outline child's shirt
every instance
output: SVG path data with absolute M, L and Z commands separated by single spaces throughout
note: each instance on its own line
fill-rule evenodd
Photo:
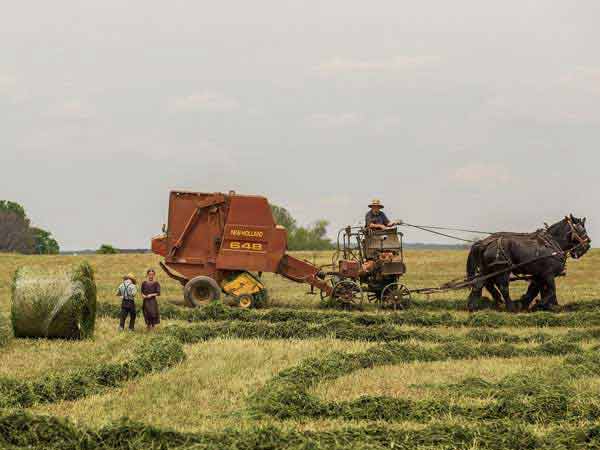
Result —
M 135 285 L 130 281 L 132 280 L 126 279 L 119 287 L 117 293 L 123 300 L 134 300 L 137 293 L 137 289 Z

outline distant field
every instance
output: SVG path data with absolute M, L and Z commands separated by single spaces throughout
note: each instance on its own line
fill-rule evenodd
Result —
M 416 298 L 412 310 L 395 314 L 378 312 L 371 304 L 362 312 L 343 313 L 319 309 L 319 296 L 307 295 L 308 288 L 267 273 L 264 278 L 270 293 L 270 305 L 264 310 L 236 315 L 227 309 L 186 320 L 164 320 L 153 337 L 144 332 L 142 317 L 135 333 L 118 333 L 115 317 L 99 316 L 95 339 L 85 342 L 13 340 L 0 350 L 0 405 L 8 408 L 0 419 L 0 430 L 7 430 L 4 444 L 49 448 L 80 448 L 102 439 L 103 448 L 119 448 L 126 441 L 130 448 L 174 447 L 217 448 L 305 448 L 596 448 L 600 417 L 600 359 L 596 356 L 600 341 L 600 279 L 600 250 L 593 250 L 581 260 L 568 263 L 568 276 L 558 280 L 559 303 L 572 305 L 573 312 L 522 314 L 484 311 L 471 315 L 463 309 L 466 290 Z M 142 279 L 147 267 L 158 267 L 158 258 L 151 254 L 26 257 L 0 254 L 0 313 L 7 319 L 10 311 L 10 286 L 13 270 L 22 265 L 61 265 L 87 259 L 95 269 L 100 303 L 118 305 L 120 300 L 113 294 L 124 273 L 132 272 Z M 464 274 L 466 251 L 438 250 L 410 250 L 405 253 L 408 272 L 402 280 L 411 288 L 435 286 Z M 181 287 L 158 271 L 163 293 L 160 300 L 174 317 L 189 317 L 181 304 Z M 142 349 L 148 346 L 169 349 L 182 348 L 184 353 L 178 359 L 146 356 Z M 45 424 L 59 435 L 46 435 L 39 431 L 49 416 L 69 418 L 77 427 L 62 429 L 63 423 Z M 326 264 L 332 254 L 304 252 L 299 255 L 318 264 Z M 178 432 L 170 435 L 144 434 L 147 425 Z M 37 432 L 8 425 L 36 422 Z M 142 423 L 142 427 L 117 422 L 124 417 Z M 524 284 L 513 285 L 515 299 L 524 290 Z M 7 384 L 7 379 L 19 380 L 24 386 Z M 120 436 L 120 443 L 109 441 L 108 435 Z M 127 362 L 140 361 L 133 371 Z M 34 414 L 23 419 L 22 410 Z

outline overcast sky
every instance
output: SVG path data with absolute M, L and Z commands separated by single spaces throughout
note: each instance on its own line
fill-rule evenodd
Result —
M 600 182 L 600 1 L 553 1 L 315 1 L 67 1 L 5 1 L 0 20 L 0 197 L 22 202 L 35 224 L 52 230 L 64 249 L 95 248 L 105 242 L 121 247 L 146 247 L 165 221 L 169 189 L 262 194 L 288 209 L 304 225 L 323 217 L 332 223 L 331 230 L 362 219 L 370 198 L 382 198 L 389 216 L 413 223 L 466 226 L 483 229 L 529 231 L 570 213 L 588 217 L 591 239 L 600 235 L 599 187 Z M 406 229 L 408 241 L 438 241 L 427 235 Z

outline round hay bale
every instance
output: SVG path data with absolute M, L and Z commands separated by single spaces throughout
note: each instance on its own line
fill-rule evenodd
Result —
M 93 271 L 90 265 L 84 262 L 74 267 L 46 269 L 24 267 L 17 270 L 13 280 L 11 317 L 14 337 L 29 337 L 83 339 L 92 337 L 94 332 L 96 309 L 96 288 Z

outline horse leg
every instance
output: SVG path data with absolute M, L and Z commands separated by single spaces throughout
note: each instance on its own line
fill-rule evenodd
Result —
M 476 285 L 472 287 L 472 288 L 467 300 L 467 307 L 469 312 L 473 312 L 482 296 L 483 287 L 481 287 L 477 285 Z
M 493 281 L 487 281 L 485 285 L 485 288 L 489 291 L 492 296 L 494 301 L 494 306 L 496 310 L 500 309 L 500 306 L 503 302 L 501 293 L 499 291 L 496 287 Z
M 521 297 L 520 301 L 524 310 L 528 310 L 531 303 L 537 296 L 541 290 L 541 284 L 542 284 L 539 280 L 534 278 L 531 281 L 525 294 Z
M 542 291 L 541 305 L 543 309 L 548 310 L 552 309 L 553 306 L 557 305 L 556 288 L 555 278 L 553 276 L 549 276 L 544 278 L 544 287 Z
M 496 281 L 495 283 L 498 287 L 503 298 L 507 309 L 510 312 L 515 312 L 515 306 L 510 296 L 509 287 L 509 283 L 510 275 L 506 274 L 496 277 Z

